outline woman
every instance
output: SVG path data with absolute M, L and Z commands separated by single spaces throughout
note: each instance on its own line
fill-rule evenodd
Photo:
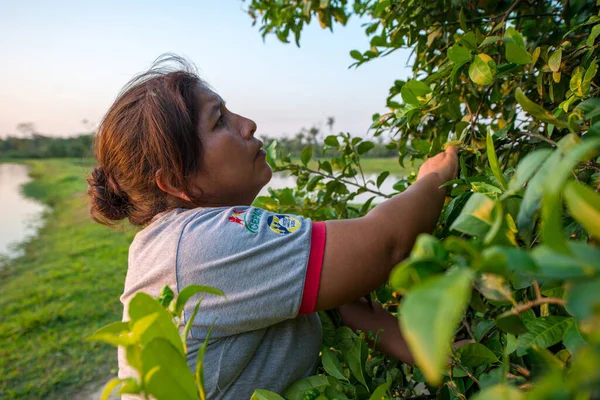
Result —
M 377 206 L 364 217 L 355 219 L 314 222 L 299 216 L 273 213 L 251 206 L 252 201 L 272 175 L 260 140 L 254 138 L 257 127 L 253 121 L 232 112 L 218 95 L 180 60 L 176 59 L 180 66 L 176 71 L 162 68 L 160 63 L 128 84 L 105 115 L 96 139 L 97 165 L 88 181 L 92 217 L 100 223 L 109 224 L 127 218 L 132 224 L 146 227 L 136 235 L 130 247 L 128 269 L 122 301 L 124 305 L 124 320 L 128 319 L 127 304 L 136 292 L 142 291 L 157 297 L 163 285 L 169 285 L 175 292 L 190 284 L 208 285 L 221 289 L 228 298 L 206 295 L 188 339 L 188 363 L 193 369 L 197 351 L 210 326 L 214 327 L 205 357 L 207 394 L 212 399 L 247 399 L 257 387 L 281 393 L 293 381 L 314 373 L 321 344 L 321 326 L 316 311 L 339 308 L 342 321 L 353 328 L 375 332 L 382 328 L 380 350 L 411 364 L 412 358 L 393 317 L 379 307 L 373 309 L 359 299 L 385 282 L 392 268 L 409 253 L 418 234 L 432 231 L 443 206 L 446 190 L 439 187 L 457 174 L 457 152 L 454 147 L 426 162 L 420 168 L 417 180 L 409 189 Z M 119 376 L 124 377 L 134 374 L 120 353 Z M 190 300 L 184 314 L 187 323 L 195 302 Z

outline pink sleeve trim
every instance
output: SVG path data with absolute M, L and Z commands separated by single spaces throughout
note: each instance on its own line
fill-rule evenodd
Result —
M 309 314 L 314 312 L 316 305 L 317 296 L 320 284 L 326 236 L 325 222 L 314 222 L 312 225 L 311 246 L 302 300 L 299 312 L 299 315 Z

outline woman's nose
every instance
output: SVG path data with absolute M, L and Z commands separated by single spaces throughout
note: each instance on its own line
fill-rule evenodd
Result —
M 253 120 L 243 117 L 245 121 L 244 122 L 244 128 L 243 133 L 245 138 L 250 139 L 253 137 L 257 129 L 257 125 L 256 124 Z

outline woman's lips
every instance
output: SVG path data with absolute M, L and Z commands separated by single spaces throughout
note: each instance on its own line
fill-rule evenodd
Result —
M 260 149 L 257 153 L 255 157 L 256 158 L 258 158 L 262 156 L 266 156 L 266 151 L 262 149 Z

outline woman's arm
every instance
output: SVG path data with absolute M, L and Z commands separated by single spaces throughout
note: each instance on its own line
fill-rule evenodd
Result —
M 410 252 L 417 236 L 421 233 L 432 231 L 439 217 L 444 202 L 446 190 L 439 187 L 444 183 L 455 178 L 458 168 L 457 149 L 451 148 L 424 163 L 420 169 L 417 181 L 404 192 L 382 203 L 369 212 L 365 217 L 348 220 L 326 221 L 327 234 L 320 283 L 316 305 L 316 311 L 334 308 L 352 302 L 377 288 L 386 281 L 392 268 Z
M 376 346 L 377 349 L 387 355 L 412 366 L 414 361 L 411 353 L 400 330 L 397 318 L 390 314 L 378 303 L 373 301 L 372 306 L 363 298 L 353 302 L 339 307 L 339 313 L 343 324 L 354 330 L 360 330 L 364 332 L 374 332 L 380 339 Z

